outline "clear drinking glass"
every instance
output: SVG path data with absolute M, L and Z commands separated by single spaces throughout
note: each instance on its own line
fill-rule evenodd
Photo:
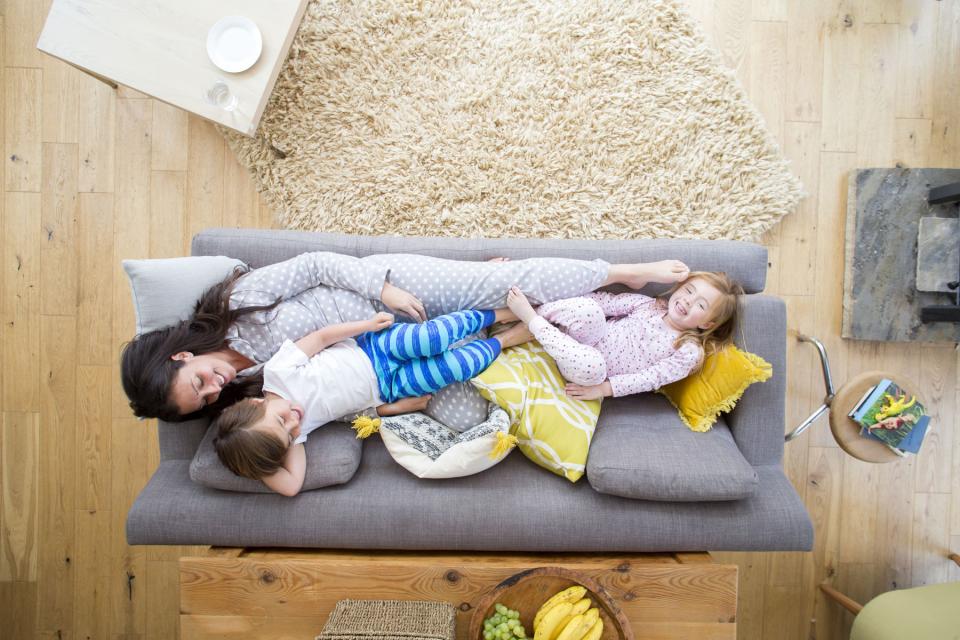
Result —
M 238 103 L 238 99 L 236 95 L 231 92 L 229 87 L 224 80 L 218 79 L 205 93 L 205 98 L 208 103 L 229 112 L 234 110 Z

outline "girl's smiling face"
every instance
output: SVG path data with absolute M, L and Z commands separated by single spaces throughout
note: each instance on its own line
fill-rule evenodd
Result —
M 264 416 L 263 420 L 257 423 L 256 429 L 271 433 L 289 446 L 301 435 L 301 423 L 304 413 L 303 407 L 292 403 L 281 397 L 271 394 L 266 398 L 257 398 L 252 401 L 265 403 Z
M 707 330 L 713 327 L 712 317 L 716 314 L 714 310 L 722 294 L 717 288 L 700 278 L 693 278 L 680 285 L 668 300 L 668 308 L 665 320 L 671 327 L 679 331 L 696 329 Z

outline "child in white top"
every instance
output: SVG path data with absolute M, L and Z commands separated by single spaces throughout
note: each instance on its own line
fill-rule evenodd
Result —
M 290 496 L 299 492 L 305 479 L 306 460 L 303 444 L 311 431 L 331 421 L 374 407 L 379 415 L 392 415 L 424 409 L 431 392 L 455 381 L 464 381 L 482 372 L 503 349 L 529 339 L 525 327 L 518 325 L 493 337 L 452 348 L 453 344 L 493 323 L 517 319 L 507 308 L 493 311 L 466 310 L 444 315 L 422 323 L 393 325 L 393 315 L 378 312 L 371 320 L 334 324 L 311 333 L 294 344 L 287 340 L 264 367 L 263 398 L 247 398 L 229 407 L 215 420 L 218 434 L 213 443 L 222 462 L 237 475 L 259 479 L 276 492 Z
M 574 298 L 547 303 L 535 310 L 515 286 L 508 295 L 507 304 L 553 358 L 567 381 L 566 392 L 569 397 L 586 400 L 651 391 L 688 376 L 700 367 L 705 353 L 713 353 L 730 341 L 737 308 L 737 296 L 743 293 L 742 288 L 722 273 L 691 272 L 678 260 L 652 264 L 650 282 L 679 282 L 659 298 L 630 293 L 616 295 L 601 291 Z

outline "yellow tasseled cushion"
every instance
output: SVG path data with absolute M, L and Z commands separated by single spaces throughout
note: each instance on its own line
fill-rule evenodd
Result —
M 758 356 L 731 345 L 707 357 L 700 371 L 684 379 L 665 386 L 658 390 L 676 407 L 683 422 L 693 431 L 704 432 L 710 429 L 720 413 L 730 411 L 750 384 L 767 380 L 773 374 L 771 365 Z
M 511 433 L 517 437 L 519 448 L 523 454 L 537 464 L 575 483 L 584 474 L 590 442 L 596 426 L 601 404 L 599 400 L 585 402 L 569 398 L 564 394 L 565 381 L 553 360 L 536 341 L 505 350 L 485 371 L 471 381 L 485 398 L 495 403 L 506 411 L 511 421 Z

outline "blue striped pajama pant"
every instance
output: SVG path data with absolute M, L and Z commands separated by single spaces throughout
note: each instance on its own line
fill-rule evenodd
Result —
M 494 311 L 465 310 L 439 316 L 419 324 L 399 323 L 381 331 L 364 333 L 357 337 L 357 342 L 370 359 L 377 376 L 383 402 L 393 402 L 401 398 L 421 396 L 438 390 L 452 383 L 466 381 L 484 371 L 500 353 L 500 342 L 494 339 L 477 340 L 453 349 L 452 344 L 493 324 Z

